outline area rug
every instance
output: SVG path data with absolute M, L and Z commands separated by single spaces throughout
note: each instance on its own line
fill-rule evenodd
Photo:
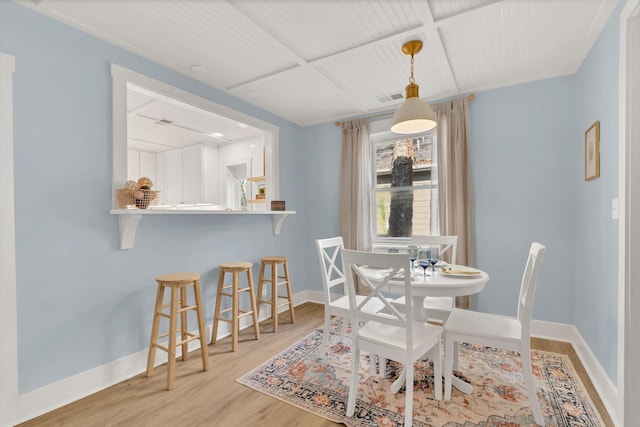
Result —
M 389 362 L 385 378 L 370 373 L 369 356 L 361 351 L 360 380 L 354 417 L 345 417 L 350 374 L 351 356 L 349 334 L 344 343 L 339 343 L 339 321 L 334 321 L 327 355 L 323 358 L 317 357 L 322 335 L 321 329 L 316 330 L 282 352 L 240 378 L 237 382 L 337 423 L 342 423 L 348 426 L 402 426 L 404 418 L 404 390 L 394 395 L 389 392 L 390 385 L 398 376 L 401 368 L 394 362 Z M 498 427 L 535 426 L 523 383 L 520 358 L 516 353 L 480 346 L 460 345 L 458 376 L 472 384 L 474 389 L 472 395 L 465 395 L 454 388 L 451 400 L 436 401 L 434 397 L 432 365 L 429 360 L 415 364 L 413 426 L 462 427 Z M 532 350 L 533 371 L 539 400 L 546 426 L 563 427 L 600 427 L 604 425 L 567 355 Z

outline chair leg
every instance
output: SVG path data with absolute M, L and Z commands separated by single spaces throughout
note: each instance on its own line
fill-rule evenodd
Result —
M 175 378 L 176 354 L 176 343 L 178 308 L 178 289 L 174 286 L 171 287 L 170 317 L 169 324 L 168 359 L 167 382 L 167 390 L 171 390 L 174 388 Z
M 206 328 L 205 323 L 203 312 L 203 305 L 199 280 L 196 280 L 194 284 L 194 293 L 195 303 L 197 307 L 197 318 L 199 335 L 199 339 L 201 350 L 201 355 L 203 370 L 206 371 L 209 369 L 208 356 L 208 349 L 206 340 L 205 335 Z
M 277 332 L 279 312 L 278 314 L 278 304 L 279 302 L 278 297 L 279 293 L 278 288 L 278 263 L 271 263 L 271 300 L 270 304 L 271 308 L 271 313 L 273 325 L 273 332 L 276 333 Z
M 146 376 L 149 377 L 153 374 L 155 359 L 158 337 L 160 318 L 160 312 L 162 308 L 165 287 L 159 283 L 158 286 L 154 311 L 152 329 L 148 354 Z
M 454 370 L 458 370 L 458 366 L 459 348 L 459 344 L 458 342 L 454 342 L 453 351 L 453 368 Z
M 379 367 L 379 373 L 380 377 L 384 378 L 386 377 L 386 373 L 387 359 L 383 357 L 379 356 L 378 355 Z
M 187 288 L 183 286 L 180 289 L 180 301 L 179 305 L 180 313 L 180 324 L 181 340 L 183 344 L 181 346 L 181 357 L 182 361 L 187 360 L 189 356 L 188 351 L 188 344 L 187 340 L 189 336 L 188 335 L 188 315 L 187 311 L 182 309 L 188 306 L 187 297 Z
M 232 344 L 231 348 L 234 353 L 237 348 L 238 344 L 239 324 L 239 271 L 233 271 L 232 276 Z
M 284 267 L 284 278 L 286 282 L 286 289 L 288 297 L 288 302 L 290 313 L 292 323 L 295 323 L 295 314 L 294 310 L 293 297 L 290 281 L 289 274 L 288 263 L 286 260 L 283 265 Z
M 257 311 L 258 317 L 259 319 L 259 315 L 261 307 L 263 303 L 262 297 L 264 281 L 264 277 L 265 263 L 261 261 L 258 279 L 257 306 Z
M 219 321 L 221 304 L 222 294 L 224 283 L 224 271 L 221 267 L 220 269 L 218 283 L 217 293 L 215 305 L 211 337 L 210 342 L 212 344 L 216 344 Z
M 442 354 L 439 342 L 431 351 L 431 357 L 433 362 L 434 368 L 434 384 L 435 400 L 442 400 Z
M 530 403 L 535 422 L 540 426 L 544 426 L 544 421 L 537 396 L 535 384 L 533 380 L 531 361 L 530 353 L 530 349 L 528 345 L 523 345 L 520 356 L 521 358 L 525 387 Z
M 321 345 L 319 351 L 319 357 L 324 359 L 326 350 L 327 349 L 330 330 L 331 315 L 327 309 L 325 309 L 324 317 L 323 332 L 322 340 Z
M 445 390 L 444 397 L 446 401 L 451 399 L 452 386 L 453 366 L 454 353 L 453 355 L 454 347 L 454 342 L 453 338 L 449 335 L 445 333 L 445 370 L 444 374 L 445 380 Z
M 260 338 L 259 323 L 255 291 L 252 273 L 252 269 L 250 267 L 247 272 L 247 277 L 249 290 L 252 315 L 255 339 L 257 340 Z
M 345 317 L 345 318 L 342 319 L 341 333 L 340 338 L 340 342 L 343 343 L 345 339 L 346 334 L 349 323 L 349 319 Z
M 405 420 L 404 427 L 412 427 L 413 411 L 413 391 L 414 369 L 413 363 L 410 362 L 404 365 L 404 369 L 406 373 L 405 384 Z
M 354 416 L 357 393 L 358 384 L 359 380 L 359 367 L 360 351 L 356 344 L 352 349 L 353 354 L 352 355 L 351 378 L 350 382 L 348 398 L 346 416 L 350 417 Z

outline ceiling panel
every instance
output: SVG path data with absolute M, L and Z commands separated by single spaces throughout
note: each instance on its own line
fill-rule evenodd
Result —
M 316 117 L 323 116 L 330 120 L 359 113 L 360 108 L 354 100 L 324 76 L 308 66 L 294 70 L 282 75 L 277 75 L 265 81 L 258 82 L 244 86 L 242 91 L 248 91 L 249 95 L 245 94 L 241 96 L 248 96 L 252 103 L 267 110 L 280 112 L 283 117 L 290 118 L 293 122 L 302 123 L 312 123 Z
M 329 63 L 321 67 L 331 76 L 343 85 L 345 91 L 361 101 L 364 107 L 369 110 L 377 110 L 400 104 L 402 100 L 384 102 L 380 100 L 381 96 L 400 93 L 404 95 L 406 87 L 409 83 L 411 65 L 409 56 L 405 55 L 396 43 L 390 43 L 375 49 L 358 52 L 350 57 L 345 57 L 340 60 Z M 442 67 L 432 59 L 434 45 L 425 44 L 422 50 L 415 57 L 414 74 L 415 82 L 420 86 L 420 96 L 425 99 L 436 99 L 447 91 L 450 87 L 448 76 L 441 74 Z
M 225 88 L 254 78 L 290 68 L 296 65 L 294 55 L 225 1 L 158 1 L 154 0 L 122 1 L 82 0 L 41 1 L 41 9 L 55 11 L 55 16 L 69 22 L 82 23 L 84 28 L 130 50 L 184 74 L 190 74 L 193 78 L 206 80 L 220 88 Z M 190 69 L 190 65 L 200 65 L 205 68 L 205 72 L 194 74 Z
M 274 1 L 254 0 L 233 2 L 234 6 L 306 61 L 312 61 L 369 43 L 409 29 L 418 27 L 422 24 L 417 17 L 410 1 L 400 1 L 394 2 L 377 0 L 323 1 L 296 1 L 284 0 Z
M 506 1 L 499 4 L 499 14 L 495 5 L 485 11 L 462 17 L 439 29 L 456 80 L 461 91 L 482 90 L 569 74 L 575 72 L 584 55 L 579 48 L 587 43 L 585 36 L 600 2 L 592 1 L 579 2 L 583 5 L 578 8 L 574 2 L 514 2 Z
M 617 0 L 299 0 L 130 0 L 15 0 L 20 4 L 108 41 L 303 126 L 352 117 L 394 108 L 401 100 L 381 104 L 377 96 L 403 92 L 409 77 L 410 59 L 401 53 L 401 44 L 414 38 L 423 39 L 425 46 L 415 59 L 415 78 L 422 98 L 431 101 L 465 95 L 470 92 L 565 75 L 577 71 L 616 6 Z M 202 72 L 191 71 L 191 65 L 201 65 Z

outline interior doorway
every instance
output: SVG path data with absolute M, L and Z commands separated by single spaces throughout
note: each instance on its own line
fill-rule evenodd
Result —
M 637 398 L 640 394 L 640 366 L 636 363 L 640 358 L 640 313 L 637 308 L 640 304 L 640 264 L 636 261 L 640 250 L 640 221 L 637 216 L 640 211 L 640 170 L 637 166 L 640 162 L 640 74 L 640 0 L 628 0 L 621 14 L 620 29 L 620 60 L 619 111 L 620 125 L 619 130 L 620 148 L 620 196 L 624 203 L 623 220 L 620 224 L 619 311 L 619 332 L 618 385 L 621 421 L 624 426 L 635 426 L 640 418 L 640 407 L 637 403 Z

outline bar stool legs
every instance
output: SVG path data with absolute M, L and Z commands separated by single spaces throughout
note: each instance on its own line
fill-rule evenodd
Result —
M 250 315 L 252 316 L 254 331 L 256 340 L 260 338 L 258 322 L 258 313 L 256 303 L 252 272 L 252 262 L 233 262 L 220 264 L 220 268 L 211 339 L 212 344 L 216 343 L 218 331 L 219 321 L 223 321 L 231 323 L 232 335 L 232 345 L 231 350 L 235 352 L 238 345 L 239 326 L 240 318 Z M 247 311 L 240 310 L 239 306 L 240 292 L 248 292 L 251 305 L 251 310 Z M 221 305 L 222 297 L 231 297 L 231 307 L 221 311 Z M 246 273 L 247 277 L 247 287 L 240 288 L 240 273 Z M 225 286 L 224 284 L 225 274 L 229 272 L 232 276 L 232 284 Z M 231 312 L 231 318 L 226 318 L 221 315 L 226 312 Z
M 261 258 L 258 292 L 258 315 L 260 309 L 263 304 L 269 305 L 271 309 L 271 317 L 273 324 L 273 333 L 277 332 L 278 320 L 278 312 L 280 307 L 288 306 L 290 313 L 292 323 L 295 323 L 295 316 L 291 289 L 289 277 L 288 260 L 286 256 L 268 256 Z M 271 299 L 263 299 L 263 286 L 270 283 L 271 289 Z M 277 288 L 282 285 L 286 285 L 286 295 L 280 295 Z M 271 269 L 271 274 L 270 278 L 265 277 L 266 269 L 269 265 Z M 283 275 L 278 271 L 279 265 L 283 265 Z M 284 303 L 279 302 L 280 299 L 286 299 Z
M 203 370 L 207 371 L 209 367 L 207 345 L 205 338 L 205 329 L 200 286 L 200 275 L 196 273 L 174 273 L 156 277 L 156 281 L 158 285 L 147 364 L 146 376 L 150 377 L 153 373 L 156 352 L 158 348 L 166 352 L 168 356 L 167 381 L 167 390 L 174 389 L 176 357 L 176 346 L 180 344 L 182 353 L 181 357 L 183 361 L 188 359 L 188 342 L 195 340 L 200 341 Z M 189 333 L 187 315 L 190 310 L 196 311 L 198 326 L 198 334 Z M 169 320 L 169 332 L 159 335 L 160 319 L 164 317 Z M 187 291 L 187 286 L 193 286 L 195 304 L 188 306 Z M 169 303 L 164 305 L 164 294 L 167 287 L 171 289 Z M 159 338 L 168 337 L 168 345 L 164 346 L 158 343 Z M 180 314 L 180 328 L 178 328 L 178 314 Z M 180 341 L 177 343 L 177 335 L 180 331 Z M 164 312 L 168 307 L 169 313 Z

